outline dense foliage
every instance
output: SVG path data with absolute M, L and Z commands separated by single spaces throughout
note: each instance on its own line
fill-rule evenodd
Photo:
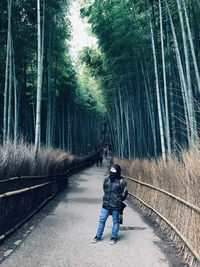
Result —
M 92 25 L 92 30 L 98 39 L 99 49 L 85 48 L 81 56 L 92 74 L 101 84 L 104 93 L 108 111 L 108 122 L 114 149 L 117 155 L 121 157 L 133 158 L 156 157 L 162 153 L 164 161 L 169 153 L 176 152 L 180 145 L 190 149 L 196 142 L 199 128 L 198 107 L 200 89 L 199 68 L 198 64 L 200 56 L 199 50 L 200 40 L 200 8 L 199 1 L 178 0 L 174 1 L 168 0 L 159 1 L 151 0 L 92 0 L 81 1 L 82 5 L 81 13 L 82 17 L 86 17 Z
M 86 153 L 89 147 L 94 148 L 101 138 L 101 129 L 102 111 L 94 97 L 89 92 L 88 95 L 86 87 L 93 86 L 94 82 L 91 79 L 88 85 L 83 81 L 80 86 L 79 80 L 84 79 L 83 74 L 79 79 L 71 58 L 69 42 L 71 37 L 71 27 L 70 22 L 67 17 L 69 10 L 71 4 L 69 0 L 52 0 L 46 1 L 42 0 L 40 4 L 41 14 L 41 30 L 43 51 L 42 52 L 43 58 L 41 63 L 42 69 L 42 92 L 41 111 L 40 142 L 48 147 L 59 147 L 74 153 Z M 37 81 L 37 13 L 37 1 L 11 0 L 0 2 L 1 17 L 0 18 L 0 58 L 1 62 L 0 67 L 0 127 L 0 135 L 6 137 L 6 139 L 12 138 L 16 139 L 20 136 L 25 136 L 29 142 L 34 143 L 35 139 L 36 103 Z M 95 134 L 91 133 L 93 128 L 95 128 Z M 6 52 L 9 46 L 11 52 Z M 91 131 L 86 130 L 91 127 Z
M 39 128 L 39 142 L 49 147 L 60 147 L 74 153 L 85 153 L 106 135 L 105 131 L 110 133 L 114 151 L 118 156 L 132 158 L 156 157 L 162 153 L 164 161 L 169 153 L 177 152 L 179 146 L 190 148 L 194 146 L 198 138 L 199 124 L 198 107 L 200 87 L 199 61 L 200 29 L 200 6 L 198 0 L 162 0 L 137 0 L 80 0 L 82 17 L 90 22 L 92 26 L 92 31 L 98 39 L 98 47 L 85 47 L 80 55 L 79 67 L 75 69 L 70 56 L 69 41 L 71 37 L 71 27 L 67 16 L 70 5 L 70 0 L 50 1 L 41 0 L 40 6 L 41 10 L 41 67 L 42 83 L 41 124 Z M 38 39 L 37 30 L 39 26 L 36 1 L 9 0 L 0 3 L 1 16 L 0 21 L 0 61 L 0 91 L 1 95 L 0 116 L 1 134 L 5 140 L 14 137 L 15 142 L 19 135 L 25 136 L 33 144 L 35 140 L 37 106 L 36 100 L 38 81 Z M 106 111 L 106 121 L 102 126 L 102 119 Z

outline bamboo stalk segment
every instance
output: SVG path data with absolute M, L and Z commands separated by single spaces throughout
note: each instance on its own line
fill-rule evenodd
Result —
M 45 183 L 38 185 L 22 189 L 8 192 L 5 193 L 0 195 L 0 199 L 5 197 L 9 197 L 15 195 L 23 193 L 28 191 L 33 190 L 37 188 L 45 186 L 49 184 L 54 183 L 54 181 L 52 182 Z

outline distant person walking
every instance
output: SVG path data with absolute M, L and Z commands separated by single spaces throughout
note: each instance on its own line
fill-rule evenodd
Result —
M 107 147 L 104 149 L 104 153 L 106 160 L 107 158 L 108 152 L 108 148 Z
M 100 164 L 102 167 L 103 159 L 102 152 L 99 152 L 96 157 L 96 166 L 98 166 Z
M 103 233 L 106 221 L 109 215 L 112 215 L 113 221 L 112 236 L 111 234 L 110 244 L 112 245 L 116 243 L 119 229 L 119 217 L 121 212 L 122 214 L 123 209 L 126 205 L 123 202 L 126 198 L 128 194 L 128 190 L 127 189 L 125 180 L 121 178 L 121 170 L 120 166 L 116 164 L 112 164 L 109 176 L 104 179 L 103 188 L 104 191 L 103 202 L 98 229 L 96 235 L 92 241 L 92 243 L 95 243 L 101 240 Z

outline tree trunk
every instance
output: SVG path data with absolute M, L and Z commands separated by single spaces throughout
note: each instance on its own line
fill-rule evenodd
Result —
M 117 130 L 119 130 L 121 138 L 120 137 L 121 141 L 120 143 L 121 149 L 121 158 L 124 158 L 124 134 L 123 119 L 123 115 L 122 100 L 121 92 L 120 90 L 118 91 L 119 97 L 119 106 L 120 120 L 121 124 L 120 122 L 119 129 Z
M 186 69 L 187 82 L 188 92 L 188 103 L 189 101 L 188 109 L 188 113 L 189 119 L 191 123 L 190 124 L 191 130 L 190 128 L 191 134 L 191 141 L 193 145 L 196 141 L 196 122 L 194 108 L 193 98 L 191 81 L 190 70 L 190 63 L 188 50 L 186 36 L 183 17 L 182 11 L 181 2 L 182 1 L 178 0 L 177 1 L 179 16 L 181 24 L 182 35 L 184 50 L 185 61 Z
M 62 104 L 62 114 L 61 119 L 62 117 L 62 148 L 64 151 L 65 147 L 65 108 L 64 103 L 64 99 L 63 97 Z
M 53 97 L 52 102 L 52 113 L 51 120 L 52 118 L 51 127 L 51 135 L 50 133 L 51 137 L 51 146 L 53 146 L 55 142 L 55 138 L 56 124 L 56 99 L 57 83 L 57 71 L 58 61 L 58 57 L 56 56 L 55 68 L 54 79 Z
M 15 117 L 14 122 L 15 122 L 14 125 L 14 144 L 16 147 L 18 135 L 18 100 L 17 83 L 16 76 L 15 63 L 15 59 L 13 43 L 12 42 L 12 46 L 13 62 L 13 67 L 14 89 L 14 119 Z
M 172 73 L 172 65 L 170 57 L 170 52 L 169 35 L 168 28 L 168 24 L 167 22 L 166 31 L 167 47 L 167 51 L 169 59 L 168 68 L 169 77 L 169 81 L 170 99 L 171 117 L 170 116 L 171 120 L 172 138 L 172 149 L 175 150 L 176 136 L 175 121 L 174 104 L 174 96 L 175 98 L 173 91 L 172 78 L 173 80 Z
M 191 49 L 191 53 L 192 55 L 193 61 L 195 72 L 197 82 L 197 86 L 199 93 L 200 91 L 200 77 L 198 68 L 197 61 L 195 53 L 194 45 L 193 42 L 192 35 L 190 27 L 189 20 L 186 7 L 185 2 L 185 0 L 183 0 L 182 3 L 183 3 L 183 7 L 185 12 L 186 24 L 188 32 L 188 36 Z M 198 4 L 199 2 L 199 0 L 198 0 Z
M 150 119 L 151 128 L 152 130 L 153 139 L 154 155 L 156 161 L 157 159 L 157 147 L 156 138 L 155 119 L 153 107 L 152 103 L 150 99 L 150 91 L 148 87 L 148 84 L 146 80 L 144 68 L 143 63 L 141 58 L 140 60 L 142 72 L 144 79 L 145 93 L 147 101 L 147 103 Z M 147 74 L 148 76 L 148 71 Z M 140 57 L 140 54 L 139 55 Z M 150 85 L 149 86 L 150 88 Z
M 119 157 L 121 157 L 122 153 L 121 152 L 121 142 L 120 127 L 121 127 L 120 124 L 120 120 L 119 111 L 117 103 L 117 100 L 115 96 L 114 102 L 115 106 L 114 105 L 115 109 L 116 125 L 115 129 L 116 133 L 115 133 L 117 136 L 117 150 L 116 152 Z
M 71 129 L 70 114 L 70 108 L 68 104 L 67 111 L 67 150 L 70 154 L 71 152 Z
M 37 30 L 38 48 L 37 69 L 37 97 L 36 116 L 36 121 L 35 140 L 35 158 L 37 158 L 39 146 L 40 146 L 40 139 L 41 121 L 41 98 L 42 94 L 41 85 L 41 34 L 40 15 L 40 0 L 37 0 Z
M 48 46 L 48 52 L 47 59 L 48 63 L 47 76 L 47 88 L 48 92 L 47 103 L 47 120 L 46 137 L 46 145 L 47 147 L 51 147 L 52 146 L 51 141 L 52 140 L 51 135 L 52 117 L 52 100 L 51 83 L 51 25 L 50 28 L 50 34 Z
M 8 26 L 7 43 L 7 49 L 6 62 L 5 79 L 4 96 L 4 107 L 3 124 L 3 145 L 5 145 L 7 138 L 7 107 L 8 89 L 8 75 L 9 57 L 11 41 L 10 39 L 11 35 L 11 10 L 12 0 L 8 0 Z
M 149 23 L 151 36 L 151 41 L 153 54 L 154 64 L 154 68 L 156 83 L 157 104 L 158 108 L 159 124 L 160 133 L 161 145 L 162 156 L 164 161 L 166 161 L 166 155 L 164 139 L 163 122 L 163 120 L 161 110 L 161 106 L 160 95 L 159 86 L 157 66 L 157 60 L 155 46 L 154 36 L 151 19 L 151 16 L 149 8 L 149 1 L 147 0 L 147 11 Z
M 11 30 L 10 32 L 10 41 L 9 58 L 9 90 L 8 107 L 8 126 L 7 137 L 7 141 L 10 137 L 11 139 L 11 128 L 12 112 L 12 94 L 13 96 L 12 91 L 12 62 L 12 39 Z
M 185 118 L 186 122 L 187 134 L 187 138 L 190 146 L 191 143 L 190 132 L 191 127 L 190 127 L 192 122 L 191 121 L 188 115 L 189 107 L 188 95 L 186 83 L 184 75 L 183 68 L 181 60 L 179 48 L 177 39 L 174 26 L 169 8 L 167 1 L 168 0 L 165 0 L 166 5 L 170 21 L 170 23 L 172 31 L 174 46 L 176 54 L 177 65 L 179 73 L 180 80 L 182 93 L 184 108 Z
M 163 33 L 163 24 L 162 11 L 161 0 L 159 0 L 159 4 L 160 22 L 160 28 L 161 42 L 162 60 L 163 75 L 164 93 L 165 108 L 166 128 L 166 137 L 167 143 L 168 153 L 171 154 L 171 150 L 170 135 L 169 120 L 168 103 L 167 88 L 166 75 L 165 58 L 164 44 Z

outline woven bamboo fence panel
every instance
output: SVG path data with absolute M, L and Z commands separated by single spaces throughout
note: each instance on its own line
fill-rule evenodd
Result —
M 27 220 L 43 206 L 47 201 L 55 196 L 58 192 L 66 187 L 68 183 L 68 177 L 73 174 L 95 163 L 95 155 L 77 166 L 72 167 L 64 173 L 62 173 L 52 176 L 40 176 L 30 177 L 26 176 L 22 177 L 16 177 L 5 180 L 0 181 L 0 241 L 3 240 L 17 228 Z
M 146 183 L 144 183 L 133 178 L 124 176 L 127 182 L 130 196 L 143 210 L 147 214 L 152 217 L 155 222 L 160 225 L 161 230 L 163 230 L 175 244 L 178 249 L 184 256 L 190 266 L 200 266 L 200 208 L 170 193 Z

